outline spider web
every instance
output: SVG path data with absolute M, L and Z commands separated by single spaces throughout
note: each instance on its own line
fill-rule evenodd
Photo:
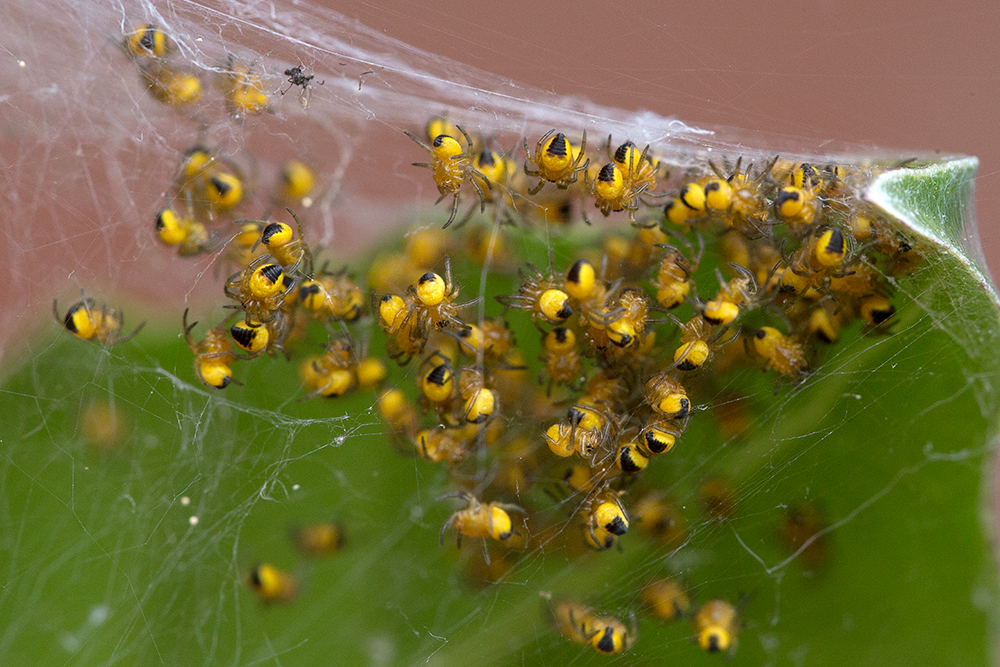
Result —
M 292 366 L 270 358 L 236 366 L 244 386 L 213 393 L 196 383 L 179 327 L 184 307 L 208 326 L 223 318 L 216 257 L 179 258 L 153 237 L 154 214 L 170 200 L 169 187 L 185 149 L 198 142 L 217 147 L 244 169 L 253 195 L 247 216 L 279 215 L 269 198 L 281 164 L 294 157 L 315 166 L 321 184 L 302 214 L 307 238 L 333 266 L 350 264 L 363 278 L 372 260 L 357 260 L 380 234 L 398 242 L 406 225 L 439 225 L 447 213 L 427 206 L 437 193 L 428 173 L 409 164 L 426 158 L 405 136 L 440 112 L 510 148 L 553 127 L 650 144 L 679 173 L 720 155 L 761 161 L 777 152 L 792 159 L 807 152 L 787 139 L 756 151 L 744 148 L 739 134 L 643 112 L 631 114 L 523 86 L 412 48 L 328 10 L 311 6 L 173 1 L 154 4 L 76 4 L 51 17 L 17 6 L 3 31 L 4 135 L 8 305 L 0 314 L 9 418 L 3 419 L 0 656 L 19 664 L 308 665 L 336 654 L 345 664 L 594 663 L 608 660 L 555 634 L 539 592 L 573 598 L 624 619 L 636 615 L 640 640 L 619 659 L 714 661 L 693 645 L 688 624 L 660 625 L 640 612 L 639 590 L 653 577 L 681 577 L 695 599 L 747 599 L 737 660 L 788 664 L 821 661 L 850 642 L 864 642 L 868 662 L 922 655 L 920 647 L 897 647 L 895 631 L 921 633 L 919 621 L 899 610 L 904 577 L 872 584 L 865 559 L 840 555 L 888 533 L 884 570 L 901 554 L 921 550 L 909 576 L 922 577 L 935 558 L 950 557 L 952 576 L 926 583 L 930 597 L 971 601 L 970 610 L 930 625 L 945 635 L 953 625 L 976 624 L 992 642 L 993 624 L 981 611 L 996 606 L 995 578 L 985 571 L 981 544 L 930 546 L 923 541 L 941 517 L 887 526 L 887 520 L 933 514 L 935 502 L 965 502 L 955 520 L 977 536 L 980 476 L 990 456 L 997 404 L 996 325 L 992 301 L 972 285 L 947 283 L 960 262 L 947 253 L 932 257 L 916 276 L 893 283 L 900 321 L 888 337 L 848 332 L 804 385 L 774 392 L 772 377 L 741 371 L 706 393 L 679 446 L 649 477 L 686 518 L 686 536 L 666 548 L 638 536 L 618 551 L 568 558 L 550 542 L 516 555 L 503 585 L 475 588 L 463 568 L 475 568 L 478 545 L 438 547 L 438 529 L 456 507 L 434 500 L 449 490 L 447 471 L 389 447 L 370 392 L 331 402 L 296 400 L 304 394 Z M 204 75 L 205 101 L 186 115 L 155 102 L 118 44 L 131 25 L 156 22 L 178 43 L 174 58 Z M 40 331 L 54 295 L 65 310 L 81 289 L 100 302 L 126 305 L 125 328 L 150 321 L 137 340 L 108 349 Z M 834 572 L 812 578 L 774 536 L 783 508 L 805 500 L 823 506 Z M 230 53 L 255 64 L 272 92 L 273 115 L 233 120 L 210 82 Z M 348 522 L 349 547 L 329 562 L 304 562 L 290 548 L 286 526 L 333 517 Z M 243 584 L 251 565 L 266 559 L 299 577 L 301 598 L 287 607 L 264 607 Z M 511 232 L 512 255 L 543 267 L 550 247 L 560 272 L 575 258 L 556 231 L 543 225 Z M 739 517 L 728 524 L 709 519 L 699 507 L 698 488 L 717 475 L 731 483 Z M 708 415 L 731 406 L 747 416 L 752 436 L 725 435 Z M 282 96 L 284 70 L 297 64 L 316 76 L 307 109 L 295 87 Z M 463 283 L 463 293 L 483 296 L 486 316 L 497 315 L 493 278 Z M 827 156 L 900 157 L 832 144 Z M 412 388 L 417 365 L 392 370 L 391 382 Z M 880 449 L 857 478 L 842 473 L 873 447 Z M 882 637 L 858 639 L 854 629 L 878 627 L 887 615 Z M 982 660 L 987 647 L 973 645 L 952 659 Z M 358 334 L 377 350 L 379 332 Z M 557 502 L 546 511 L 570 525 Z M 817 616 L 837 623 L 816 631 Z M 965 249 L 979 259 L 972 235 Z

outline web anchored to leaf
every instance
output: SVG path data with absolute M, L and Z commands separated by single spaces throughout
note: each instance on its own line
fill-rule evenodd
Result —
M 11 231 L 14 292 L 47 318 L 58 295 L 60 334 L 32 340 L 4 386 L 3 517 L 0 655 L 24 664 L 311 664 L 335 654 L 345 664 L 504 664 L 684 661 L 711 665 L 722 651 L 741 663 L 983 663 L 995 645 L 996 578 L 978 515 L 997 414 L 997 302 L 968 243 L 973 160 L 771 149 L 739 150 L 726 134 L 649 114 L 632 115 L 524 88 L 421 54 L 333 13 L 316 8 L 175 2 L 66 9 L 44 50 L 31 28 L 3 42 L 22 64 L 6 75 L 19 95 L 13 116 L 24 137 L 7 173 L 9 200 L 34 221 Z M 377 226 L 389 238 L 378 251 L 356 251 Z M 31 194 L 40 182 L 61 184 L 47 200 Z M 137 338 L 116 344 L 146 318 Z

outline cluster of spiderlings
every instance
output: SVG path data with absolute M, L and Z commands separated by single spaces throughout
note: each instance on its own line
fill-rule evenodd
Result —
M 643 605 L 649 613 L 662 622 L 673 622 L 687 618 L 695 633 L 693 638 L 706 652 L 735 652 L 740 624 L 738 607 L 719 599 L 711 600 L 694 609 L 684 586 L 677 579 L 655 579 L 642 588 L 641 597 Z M 590 646 L 599 653 L 614 654 L 626 651 L 638 640 L 638 628 L 634 614 L 630 615 L 628 627 L 615 616 L 598 614 L 591 607 L 566 599 L 552 599 L 551 594 L 542 591 L 541 596 L 549 601 L 550 612 L 556 629 L 561 635 L 578 644 Z
M 208 330 L 200 341 L 195 339 L 185 311 L 183 322 L 185 339 L 194 356 L 195 376 L 207 386 L 223 389 L 233 382 L 232 364 L 237 360 L 285 352 L 284 345 L 292 337 L 302 337 L 310 320 L 320 320 L 331 329 L 337 323 L 354 322 L 364 314 L 367 298 L 346 272 L 315 271 L 312 253 L 304 238 L 302 225 L 293 210 L 287 209 L 296 228 L 284 222 L 239 217 L 241 213 L 254 204 L 254 188 L 246 180 L 243 169 L 220 150 L 199 144 L 185 152 L 170 191 L 170 204 L 156 214 L 155 227 L 159 240 L 185 258 L 222 250 L 222 262 L 235 270 L 224 283 L 225 306 L 238 312 Z M 304 360 L 299 371 L 304 383 L 314 395 L 339 396 L 357 386 L 375 388 L 385 376 L 385 367 L 379 360 L 363 358 L 351 339 L 334 339 L 323 354 Z M 256 68 L 231 55 L 216 77 L 233 117 L 259 114 L 269 109 L 269 98 Z M 171 39 L 157 27 L 144 24 L 125 37 L 121 47 L 144 68 L 151 63 L 168 68 L 166 60 L 176 50 Z M 317 179 L 311 168 L 297 160 L 291 160 L 282 168 L 280 184 L 266 204 L 311 206 Z M 313 78 L 294 68 L 292 85 L 306 85 Z M 242 316 L 227 329 L 228 322 L 237 314 Z M 156 96 L 172 106 L 181 106 L 168 99 Z M 192 74 L 193 81 L 200 87 L 200 79 Z
M 413 164 L 430 168 L 441 199 L 451 196 L 451 209 L 446 228 L 455 220 L 463 191 L 474 191 L 480 212 L 489 206 L 497 209 L 497 217 L 506 222 L 537 216 L 552 221 L 564 220 L 574 200 L 591 204 L 604 215 L 624 211 L 634 225 L 640 208 L 667 193 L 654 191 L 658 182 L 669 175 L 665 167 L 646 149 L 640 151 L 631 141 L 625 142 L 613 150 L 610 135 L 605 148 L 606 162 L 597 154 L 590 156 L 586 153 L 587 137 L 584 131 L 578 143 L 553 129 L 538 140 L 532 152 L 525 138 L 523 142 L 525 157 L 522 170 L 513 154 L 499 152 L 490 142 L 479 137 L 474 139 L 461 127 L 443 118 L 434 118 L 428 123 L 425 133 L 429 144 L 409 133 L 406 134 L 431 155 L 433 162 Z M 473 205 L 461 222 L 467 221 L 477 207 Z
M 303 325 L 316 318 L 328 325 L 355 321 L 364 314 L 366 299 L 346 273 L 314 272 L 313 257 L 296 214 L 287 209 L 298 230 L 285 223 L 238 217 L 255 199 L 241 168 L 221 151 L 198 144 L 186 150 L 170 190 L 171 204 L 155 214 L 155 231 L 161 243 L 187 258 L 223 250 L 221 261 L 237 270 L 224 283 L 223 291 L 235 313 L 197 339 L 191 334 L 198 322 L 188 323 L 189 310 L 183 311 L 183 336 L 194 357 L 194 376 L 205 385 L 222 390 L 234 382 L 232 367 L 236 359 L 249 359 L 266 353 L 274 355 L 291 336 L 302 335 Z M 174 64 L 175 43 L 162 29 L 150 23 L 134 28 L 119 45 L 136 62 L 153 98 L 180 111 L 200 100 L 204 92 L 201 78 L 190 68 Z M 322 356 L 304 360 L 301 369 L 303 380 L 315 395 L 336 396 L 355 386 L 376 387 L 385 376 L 385 365 L 374 359 L 359 359 L 351 340 L 334 339 Z M 131 340 L 145 323 L 128 335 L 122 335 L 123 313 L 97 304 L 85 295 L 61 317 L 56 301 L 52 304 L 56 320 L 78 338 L 110 345 Z M 269 111 L 269 95 L 256 68 L 231 55 L 215 79 L 230 113 L 237 118 Z M 299 596 L 297 577 L 267 562 L 253 566 L 245 583 L 265 604 L 285 604 Z M 323 522 L 294 528 L 290 537 L 303 557 L 324 557 L 340 552 L 345 543 L 343 524 Z M 267 204 L 311 206 L 316 178 L 311 168 L 296 159 L 282 167 L 279 186 Z M 311 81 L 296 67 L 300 86 Z M 227 329 L 227 323 L 237 315 L 243 315 Z
M 298 230 L 283 222 L 238 217 L 254 201 L 254 189 L 237 163 L 217 149 L 198 144 L 185 152 L 170 191 L 170 204 L 156 214 L 155 227 L 159 240 L 184 258 L 224 250 L 223 262 L 236 269 L 225 282 L 224 294 L 241 318 L 226 330 L 229 318 L 209 330 L 200 341 L 195 340 L 185 312 L 183 334 L 194 356 L 195 376 L 207 386 L 223 389 L 233 381 L 232 366 L 235 360 L 280 353 L 291 336 L 302 337 L 309 318 L 330 324 L 355 321 L 364 314 L 366 299 L 347 273 L 314 272 L 313 257 L 296 213 L 287 209 Z M 375 387 L 386 374 L 382 362 L 361 359 L 351 340 L 334 340 L 323 355 L 307 359 L 301 366 L 302 379 L 314 395 L 339 396 L 356 386 Z M 231 54 L 215 75 L 217 87 L 222 91 L 228 111 L 235 119 L 270 111 L 270 97 L 259 69 Z M 120 42 L 123 50 L 138 63 L 147 81 L 151 70 L 181 72 L 168 60 L 176 50 L 173 40 L 158 27 L 150 24 L 137 27 Z M 309 209 L 317 180 L 311 168 L 297 160 L 291 160 L 282 168 L 280 185 L 267 203 L 271 205 L 295 204 Z M 201 98 L 202 82 L 195 73 L 184 73 L 196 94 L 161 94 L 163 86 L 149 88 L 157 99 L 177 109 Z M 290 84 L 310 91 L 312 78 L 296 66 L 286 71 Z
M 483 541 L 484 560 L 510 564 L 508 550 L 542 548 L 558 538 L 601 552 L 624 542 L 633 523 L 666 542 L 679 539 L 684 523 L 655 490 L 643 491 L 642 473 L 676 448 L 698 408 L 696 396 L 711 388 L 714 379 L 742 366 L 775 372 L 777 385 L 803 382 L 824 350 L 850 321 L 861 319 L 863 332 L 875 336 L 892 324 L 889 277 L 911 270 L 921 259 L 910 243 L 860 199 L 859 193 L 879 170 L 905 165 L 821 166 L 772 159 L 757 167 L 739 160 L 730 168 L 710 163 L 677 177 L 668 204 L 655 206 L 646 198 L 670 176 L 651 150 L 626 142 L 613 152 L 607 143 L 608 162 L 595 171 L 586 155 L 586 137 L 577 144 L 553 129 L 526 153 L 520 175 L 514 156 L 493 156 L 490 141 L 437 118 L 428 125 L 430 166 L 442 197 L 453 197 L 447 227 L 455 219 L 461 195 L 468 189 L 476 199 L 470 214 L 487 208 L 496 225 L 489 256 L 496 271 L 519 269 L 520 283 L 515 293 L 495 296 L 504 309 L 498 318 L 485 303 L 487 320 L 473 317 L 475 300 L 462 302 L 446 255 L 462 253 L 483 263 L 481 230 L 460 235 L 425 228 L 409 235 L 404 252 L 382 257 L 371 276 L 377 320 L 386 337 L 389 356 L 403 366 L 417 359 L 415 404 L 399 386 L 381 394 L 379 409 L 395 442 L 408 443 L 426 461 L 447 466 L 468 507 L 453 514 L 443 528 Z M 504 221 L 537 219 L 590 196 L 605 214 L 622 211 L 633 231 L 606 230 L 593 248 L 559 267 L 551 251 L 547 269 L 517 264 L 506 248 Z M 560 633 L 605 653 L 626 650 L 637 639 L 634 630 L 575 603 L 566 603 L 554 612 Z M 717 599 L 703 604 L 691 619 L 700 645 L 708 651 L 734 650 L 739 615 L 734 605 Z M 711 479 L 702 486 L 701 498 L 707 518 L 724 522 L 737 510 L 737 498 L 724 479 Z M 529 320 L 540 333 L 542 356 L 533 364 L 513 336 Z M 789 545 L 801 549 L 814 522 L 799 531 L 790 518 L 781 532 Z M 744 421 L 737 410 L 719 411 L 720 425 L 738 434 Z M 605 182 L 623 183 L 623 195 L 603 190 Z M 706 249 L 722 260 L 706 272 Z M 535 485 L 548 488 L 547 501 L 531 491 Z M 495 173 L 482 165 L 508 163 Z M 531 199 L 548 190 L 551 200 Z M 444 277 L 432 270 L 444 261 Z
M 192 66 L 178 62 L 176 43 L 161 27 L 154 24 L 142 24 L 133 28 L 119 44 L 125 54 L 136 62 L 142 82 L 146 85 L 150 95 L 163 104 L 179 110 L 185 110 L 197 104 L 204 97 L 205 90 L 202 78 Z M 271 111 L 270 98 L 262 75 L 255 65 L 246 62 L 230 54 L 225 62 L 219 66 L 215 84 L 222 94 L 227 109 L 235 119 Z M 303 77 L 299 68 L 298 80 L 304 80 L 303 86 L 312 78 Z
M 705 164 L 674 174 L 651 147 L 607 140 L 603 150 L 587 154 L 587 139 L 549 130 L 530 148 L 531 137 L 520 138 L 524 156 L 497 151 L 493 139 L 473 135 L 443 118 L 434 118 L 421 138 L 406 133 L 432 156 L 428 164 L 441 200 L 451 198 L 446 228 L 456 220 L 461 202 L 472 198 L 468 213 L 450 230 L 423 228 L 408 234 L 404 250 L 375 259 L 368 280 L 371 296 L 346 272 L 318 269 L 295 212 L 290 223 L 242 217 L 256 195 L 239 166 L 221 150 L 197 145 L 186 152 L 171 190 L 171 204 L 155 216 L 159 240 L 187 258 L 213 252 L 234 269 L 224 286 L 225 305 L 236 312 L 196 341 L 185 310 L 183 328 L 198 381 L 221 390 L 233 382 L 234 361 L 280 352 L 317 322 L 330 333 L 325 351 L 298 363 L 305 397 L 339 397 L 357 388 L 378 390 L 378 408 L 394 445 L 448 471 L 456 497 L 463 503 L 440 528 L 441 543 L 448 531 L 483 543 L 470 561 L 491 566 L 490 581 L 503 581 L 513 551 L 563 548 L 569 557 L 608 550 L 629 540 L 630 527 L 672 550 L 681 547 L 685 518 L 643 474 L 677 448 L 715 379 L 743 366 L 774 371 L 781 383 L 800 382 L 849 321 L 861 319 L 868 334 L 892 325 L 889 276 L 909 271 L 921 260 L 917 251 L 858 196 L 868 180 L 886 164 L 851 168 L 771 160 L 761 164 Z M 595 244 L 558 265 L 552 251 L 543 270 L 519 261 L 509 247 L 517 223 L 586 221 L 589 208 L 630 223 L 603 230 Z M 742 610 L 723 600 L 707 601 L 692 614 L 686 592 L 676 583 L 653 582 L 641 594 L 661 620 L 690 616 L 699 645 L 710 651 L 734 650 Z M 576 602 L 551 603 L 557 632 L 600 653 L 623 653 L 639 639 L 635 627 Z M 231 57 L 217 78 L 234 117 L 267 111 L 269 100 L 253 67 Z M 123 341 L 121 313 L 84 298 L 57 320 L 78 337 L 109 344 Z M 139 26 L 122 44 L 148 82 L 174 71 L 172 41 L 155 26 Z M 463 300 L 448 257 L 520 278 L 512 293 Z M 389 372 L 385 360 L 367 354 L 351 330 L 373 320 L 385 335 L 387 357 L 416 367 L 414 384 L 380 389 Z M 267 563 L 252 571 L 248 585 L 267 602 L 289 602 L 298 593 L 294 577 Z M 303 163 L 291 162 L 283 171 L 283 185 L 270 202 L 307 204 L 316 178 Z M 723 479 L 704 483 L 701 502 L 708 518 L 724 522 L 738 510 L 736 497 Z M 806 554 L 820 528 L 818 515 L 803 510 L 787 519 L 781 532 L 790 547 Z M 339 549 L 339 537 L 328 532 L 298 543 L 303 552 Z M 189 73 L 197 96 L 151 91 L 161 101 L 178 108 L 201 97 L 201 81 Z M 526 354 L 513 331 L 538 336 L 541 356 Z M 722 430 L 741 431 L 739 410 L 717 413 Z M 285 75 L 307 95 L 312 77 L 293 67 Z M 479 210 L 496 224 L 458 231 Z M 708 268 L 706 257 L 722 259 Z
M 226 330 L 231 316 L 208 330 L 201 340 L 195 340 L 185 312 L 183 334 L 194 356 L 195 375 L 203 384 L 222 390 L 233 381 L 232 364 L 237 360 L 285 352 L 284 347 L 291 337 L 301 337 L 311 320 L 320 320 L 331 330 L 339 323 L 355 322 L 364 315 L 367 298 L 347 272 L 314 271 L 313 258 L 296 213 L 286 208 L 296 228 L 284 222 L 239 217 L 254 201 L 254 189 L 246 180 L 243 170 L 220 150 L 197 144 L 185 152 L 171 188 L 171 203 L 156 215 L 156 232 L 159 240 L 185 258 L 224 250 L 223 262 L 235 269 L 223 286 L 229 307 L 242 316 Z M 334 339 L 323 354 L 303 360 L 299 374 L 312 395 L 339 396 L 356 387 L 373 388 L 385 377 L 385 365 L 375 359 L 365 359 L 350 337 Z M 256 68 L 231 55 L 216 80 L 226 99 L 227 108 L 235 117 L 258 114 L 269 109 L 268 95 Z M 317 179 L 311 168 L 297 160 L 291 160 L 282 168 L 280 184 L 266 204 L 311 206 Z M 122 46 L 133 58 L 161 63 L 173 52 L 171 39 L 155 26 L 142 26 L 126 36 Z M 313 77 L 302 74 L 301 68 L 293 68 L 292 85 L 306 85 Z
M 188 107 L 198 102 L 204 94 L 204 87 L 200 78 L 193 69 L 182 64 L 178 65 L 173 56 L 177 49 L 173 40 L 156 24 L 143 24 L 135 27 L 128 33 L 120 44 L 124 52 L 136 62 L 142 80 L 153 97 L 165 105 L 179 109 Z
M 226 280 L 223 291 L 229 302 L 227 306 L 243 316 L 229 327 L 229 338 L 222 325 L 211 329 L 201 342 L 195 342 L 190 335 L 191 328 L 185 322 L 185 334 L 192 352 L 196 355 L 196 374 L 205 384 L 222 389 L 231 381 L 231 365 L 235 359 L 250 359 L 265 354 L 273 356 L 279 352 L 290 358 L 284 347 L 288 340 L 303 337 L 311 321 L 321 321 L 331 333 L 338 326 L 356 322 L 365 314 L 367 300 L 360 288 L 345 271 L 314 270 L 312 252 L 303 237 L 302 225 L 295 214 L 288 209 L 298 232 L 286 223 L 266 220 L 238 219 L 231 223 L 240 229 L 229 241 L 226 259 L 240 268 Z M 336 333 L 323 354 L 306 358 L 300 365 L 300 377 L 311 395 L 340 396 L 357 387 L 368 389 L 377 387 L 386 376 L 385 364 L 377 359 L 367 358 L 351 336 Z M 207 379 L 210 367 L 221 380 L 216 382 Z M 230 338 L 243 353 L 235 354 L 230 348 Z
M 199 144 L 186 150 L 169 191 L 169 204 L 155 215 L 155 229 L 159 240 L 185 258 L 222 251 L 221 262 L 235 270 L 224 283 L 225 307 L 237 311 L 197 339 L 191 334 L 197 322 L 189 325 L 186 310 L 183 319 L 183 335 L 194 356 L 195 375 L 204 385 L 222 390 L 234 381 L 232 367 L 235 361 L 283 352 L 287 341 L 304 336 L 310 321 L 321 321 L 331 333 L 335 327 L 358 321 L 366 312 L 367 297 L 346 271 L 315 270 L 312 252 L 304 238 L 302 225 L 293 210 L 286 208 L 296 227 L 283 222 L 240 217 L 254 203 L 255 189 L 237 163 L 220 150 Z M 174 65 L 175 41 L 155 24 L 141 24 L 125 35 L 119 46 L 137 63 L 155 98 L 178 110 L 197 101 L 203 92 L 201 79 L 192 72 Z M 366 357 L 349 334 L 334 336 L 323 354 L 305 359 L 299 368 L 302 380 L 312 395 L 339 396 L 356 387 L 376 388 L 387 374 L 382 361 Z M 218 70 L 216 82 L 234 119 L 271 110 L 269 96 L 257 67 L 231 55 Z M 105 307 L 99 309 L 85 296 L 62 317 L 56 309 L 56 319 L 77 337 L 98 340 L 106 345 L 126 341 L 139 331 L 123 337 L 121 312 Z M 279 186 L 265 204 L 310 207 L 317 180 L 310 166 L 292 159 L 282 168 Z M 285 71 L 290 85 L 311 93 L 313 77 L 296 66 Z
M 737 645 L 737 636 L 740 629 L 740 611 L 739 607 L 720 599 L 709 600 L 693 610 L 691 601 L 683 585 L 677 579 L 655 579 L 642 588 L 641 597 L 644 606 L 654 617 L 663 622 L 672 622 L 683 619 L 689 620 L 695 633 L 694 638 L 702 649 L 711 653 L 722 652 L 734 653 Z
M 315 271 L 312 253 L 305 239 L 301 222 L 291 209 L 286 209 L 295 227 L 284 222 L 236 217 L 253 202 L 253 190 L 245 187 L 241 168 L 216 150 L 198 145 L 186 151 L 173 186 L 174 203 L 158 212 L 154 226 L 161 243 L 176 248 L 181 257 L 222 251 L 221 261 L 235 270 L 225 282 L 223 291 L 229 302 L 226 307 L 238 311 L 243 317 L 229 327 L 229 337 L 222 324 L 210 329 L 202 341 L 193 340 L 190 325 L 184 324 L 185 336 L 195 358 L 196 376 L 207 385 L 222 389 L 232 381 L 232 362 L 284 351 L 285 341 L 297 330 L 301 336 L 307 320 L 316 319 L 332 325 L 339 321 L 354 322 L 364 314 L 366 300 L 360 289 L 345 272 Z M 367 368 L 356 378 L 357 354 L 348 348 L 346 358 L 331 347 L 322 357 L 310 360 L 303 367 L 303 377 L 313 390 L 326 396 L 339 395 L 358 384 L 366 387 L 381 380 L 381 376 L 372 379 L 372 368 Z M 306 203 L 315 185 L 315 176 L 305 164 L 292 159 L 282 170 L 281 184 L 269 201 L 273 203 Z M 345 386 L 339 378 L 345 372 L 351 376 L 350 384 Z M 181 216 L 175 209 L 184 203 L 189 213 Z M 230 349 L 230 339 L 242 353 Z

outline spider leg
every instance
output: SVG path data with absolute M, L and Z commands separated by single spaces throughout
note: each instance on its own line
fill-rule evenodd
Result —
M 579 163 L 579 160 L 586 154 L 587 136 L 586 129 L 584 129 L 582 134 L 581 145 L 578 155 L 576 159 L 575 163 Z M 586 163 L 583 167 L 584 170 L 589 164 L 590 160 L 588 157 Z M 574 169 L 576 169 L 576 164 L 574 164 Z
M 459 201 L 458 193 L 456 192 L 453 196 L 453 201 L 449 218 L 447 222 L 443 225 L 442 229 L 447 229 L 452 223 L 455 219 L 457 213 Z M 437 200 L 439 201 L 447 195 L 443 195 Z
M 556 130 L 552 128 L 541 137 L 536 144 L 535 157 L 542 153 L 542 149 L 546 141 L 555 134 Z
M 451 294 L 453 287 L 453 283 L 451 269 L 450 256 L 446 254 L 444 258 L 445 262 L 445 291 L 447 294 Z
M 426 151 L 433 154 L 433 150 L 426 144 L 418 138 L 412 134 L 407 131 L 404 131 L 404 135 L 405 134 Z
M 482 190 L 478 184 L 474 179 L 470 179 L 470 181 L 477 193 L 480 203 L 480 213 L 484 212 L 486 204 L 485 196 Z M 473 175 L 477 175 L 484 179 L 490 191 L 492 191 L 492 185 L 489 179 L 487 178 L 477 170 L 471 170 Z
M 461 229 L 472 217 L 475 212 L 476 206 L 475 201 L 469 208 L 468 210 L 459 222 L 454 225 L 454 229 Z
M 182 321 L 184 328 L 184 334 L 189 347 L 194 347 L 193 338 L 190 332 L 198 323 L 197 321 L 189 325 L 187 323 L 187 319 L 189 308 L 186 308 L 184 312 L 182 317 Z
M 471 505 L 475 498 L 470 492 L 464 490 L 462 491 L 451 492 L 440 496 L 436 498 L 436 501 L 441 501 L 450 498 L 461 498 Z
M 484 538 L 482 541 L 483 553 L 486 565 L 490 565 L 491 563 L 486 540 Z
M 439 542 L 440 546 L 444 547 L 444 538 L 447 531 L 453 524 L 455 519 L 455 515 L 452 515 L 443 525 L 439 534 Z
M 467 132 L 460 126 L 456 124 L 456 128 L 459 130 L 466 140 L 466 145 L 468 150 L 472 150 L 471 149 L 473 145 L 473 141 Z
M 114 340 L 115 343 L 125 343 L 133 338 L 143 329 L 147 322 L 143 321 L 129 334 L 123 338 L 119 338 Z

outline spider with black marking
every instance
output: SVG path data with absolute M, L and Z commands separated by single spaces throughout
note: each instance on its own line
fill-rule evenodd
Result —
M 289 84 L 287 88 L 278 92 L 283 96 L 294 87 L 300 87 L 299 101 L 303 109 L 307 109 L 311 100 L 313 89 L 313 81 L 315 75 L 305 73 L 302 66 L 296 66 L 289 69 L 284 70 L 284 74 L 287 78 Z M 316 83 L 315 85 L 325 85 L 325 79 Z

